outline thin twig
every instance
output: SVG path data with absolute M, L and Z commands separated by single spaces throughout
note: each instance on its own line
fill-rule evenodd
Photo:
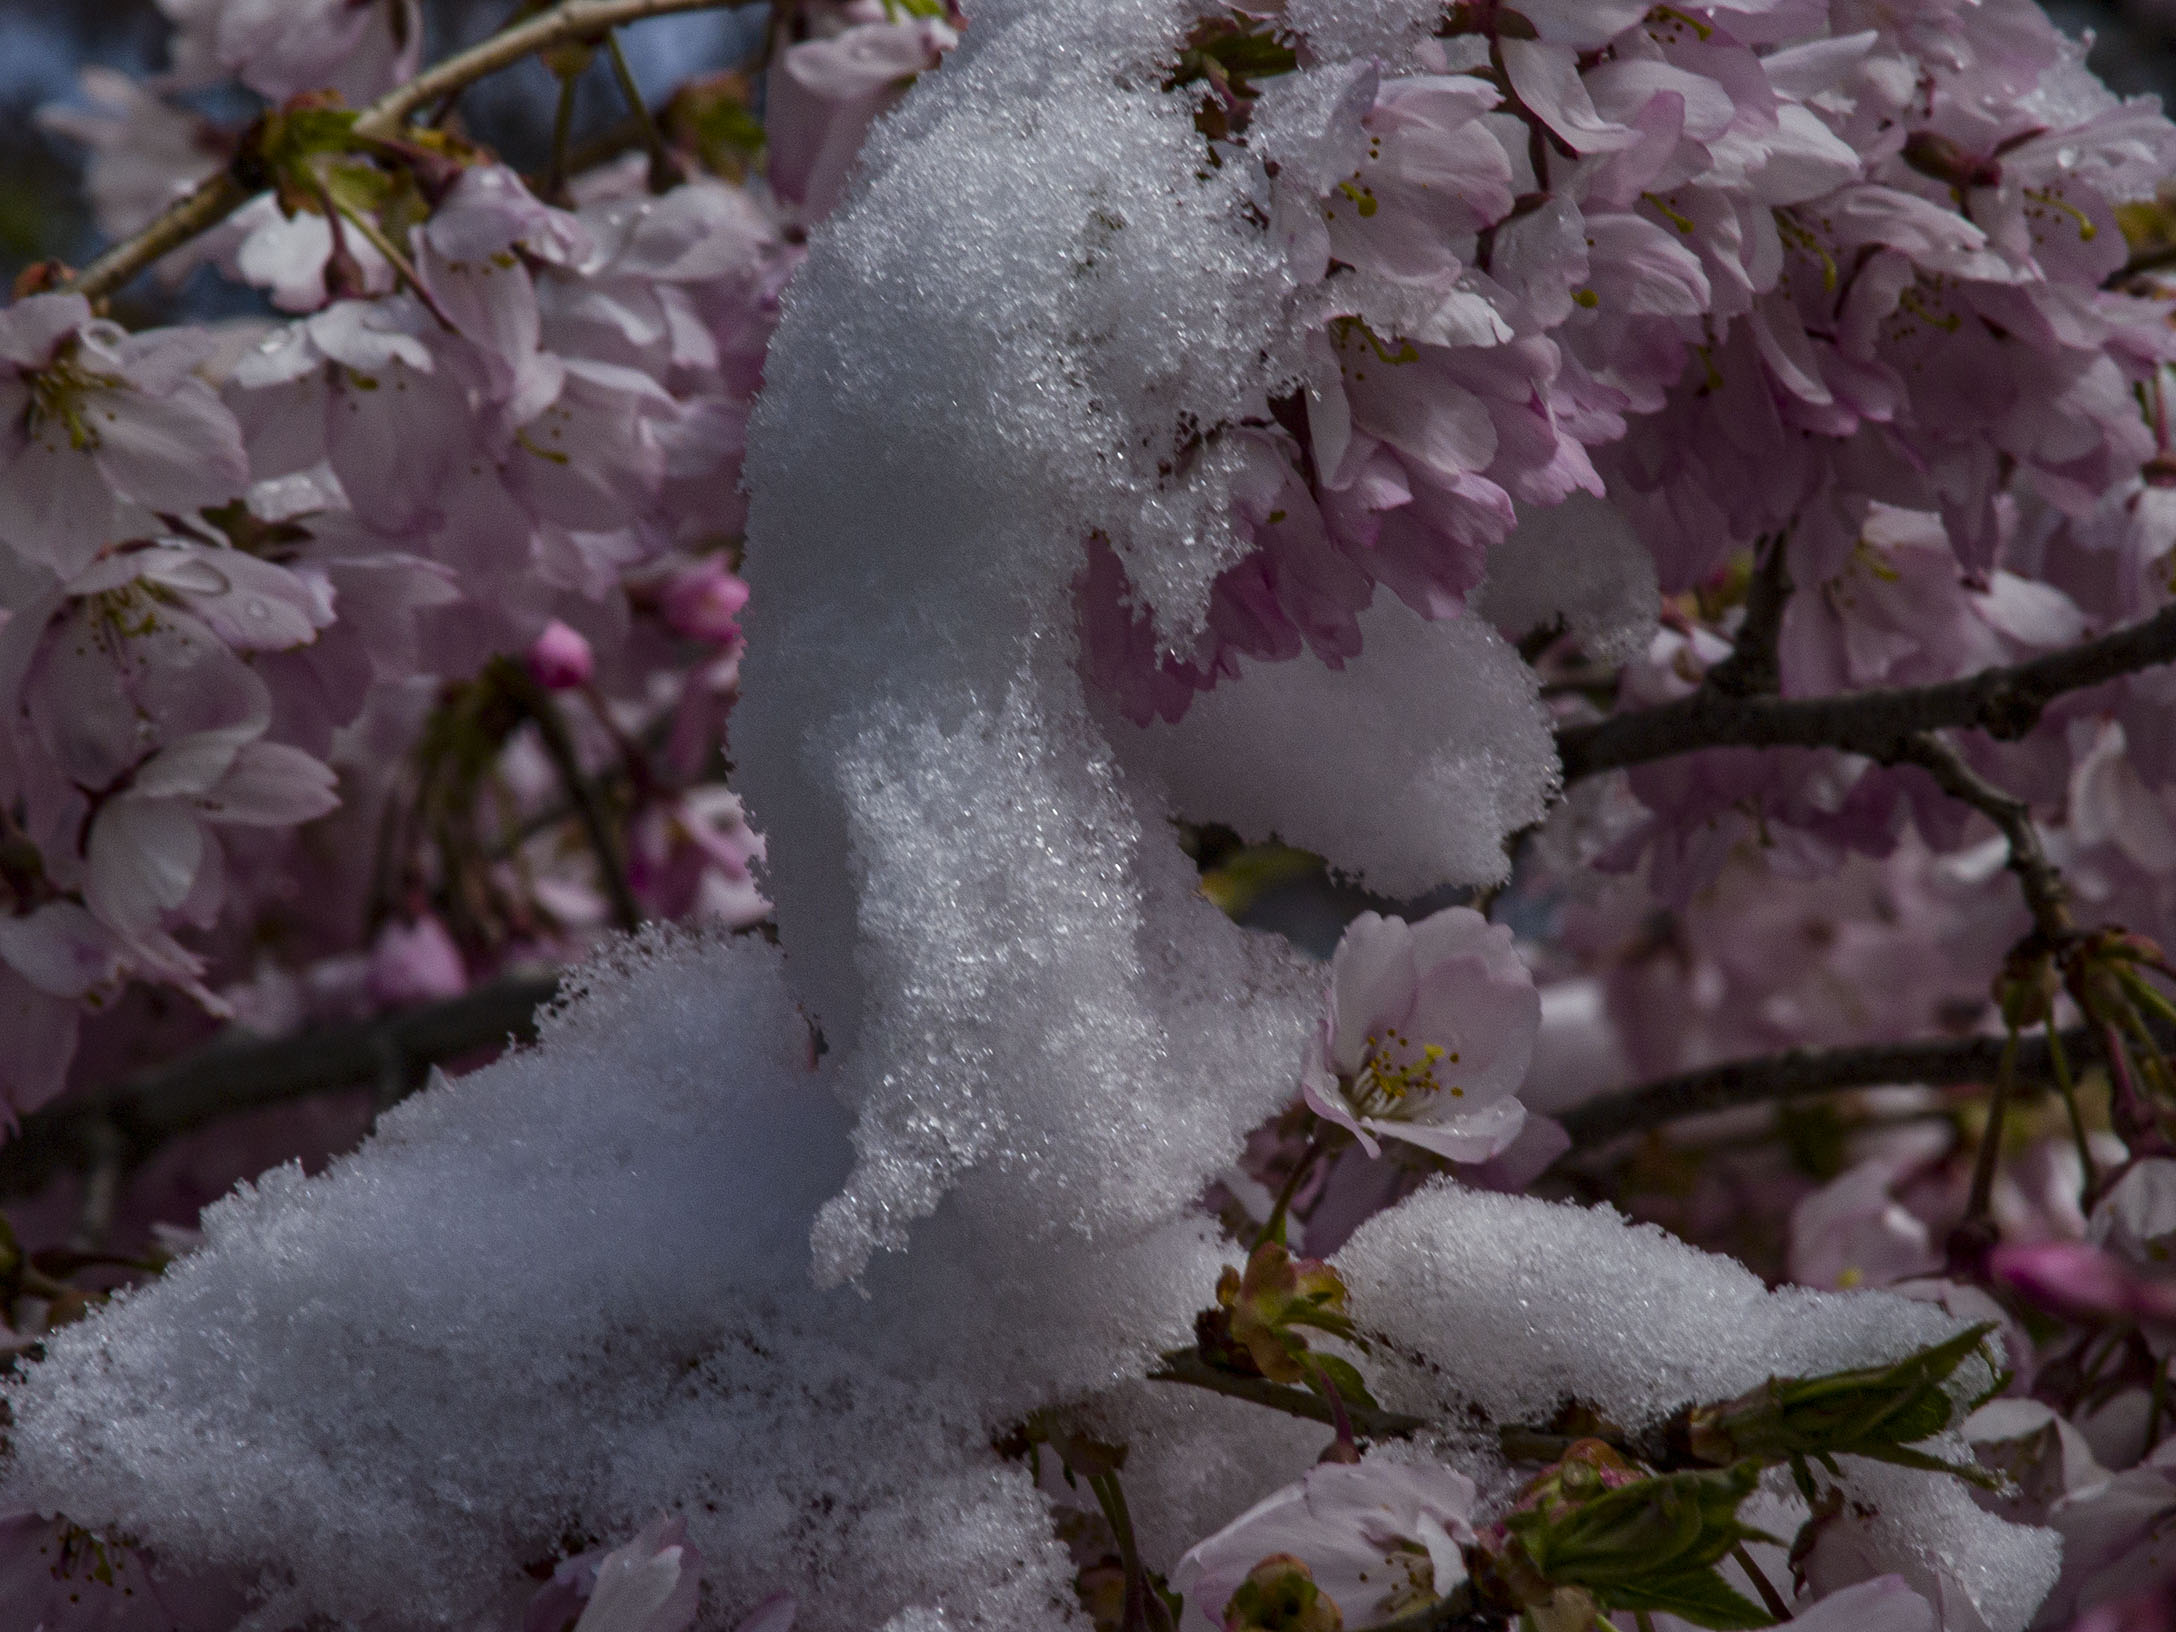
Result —
M 614 28 L 657 16 L 703 9 L 718 9 L 747 0 L 567 0 L 562 4 L 449 57 L 386 94 L 359 115 L 353 131 L 360 140 L 396 137 L 412 113 L 532 54 L 564 44 L 600 38 Z M 261 189 L 244 183 L 229 167 L 213 174 L 142 229 L 106 251 L 61 288 L 96 300 L 113 293 L 160 259 L 210 229 L 249 201 Z
M 1257 1404 L 1335 1428 L 1335 1414 L 1330 1404 L 1314 1392 L 1212 1367 L 1193 1349 L 1179 1349 L 1162 1354 L 1158 1368 L 1148 1374 L 1149 1380 L 1181 1383 Z M 1372 1441 L 1409 1437 L 1426 1426 L 1425 1420 L 1345 1401 L 1344 1410 L 1354 1435 Z
M 534 1014 L 558 989 L 555 977 L 505 978 L 451 999 L 363 1022 L 317 1028 L 277 1040 L 226 1040 L 130 1079 L 95 1098 L 52 1106 L 25 1117 L 16 1135 L 0 1145 L 0 1197 L 36 1193 L 55 1173 L 92 1170 L 106 1151 L 103 1128 L 118 1137 L 124 1171 L 176 1137 L 226 1118 L 319 1093 L 376 1082 L 389 1054 L 403 1059 L 414 1071 L 506 1042 L 534 1038 Z
M 1902 757 L 1907 739 L 1920 732 L 1948 728 L 1975 728 L 2005 740 L 2026 734 L 2053 698 L 2176 659 L 2176 604 L 2150 618 L 2037 659 L 1927 686 L 1868 690 L 1814 698 L 1737 697 L 1708 686 L 1678 701 L 1561 728 L 1557 743 L 1566 781 L 1700 749 L 1737 746 L 1833 748 L 1892 764 Z
M 1756 1588 L 1769 1611 L 1779 1623 L 1792 1617 L 1790 1607 L 1783 1599 L 1775 1586 L 1741 1541 L 1733 1545 L 1732 1556 Z
M 1985 1229 L 1991 1211 L 1993 1187 L 1998 1167 L 2008 1106 L 2015 1090 L 2016 1073 L 2015 1066 L 2020 1035 L 2013 1028 L 2005 1037 L 1975 1158 L 1967 1203 L 1958 1231 L 1969 1237 Z
M 630 114 L 637 120 L 648 156 L 647 188 L 653 194 L 665 193 L 685 180 L 656 122 L 637 82 L 616 34 L 605 35 L 605 43 L 613 76 Z
M 1981 812 L 2001 831 L 2007 846 L 2007 866 L 2017 878 L 2038 932 L 2049 945 L 2060 944 L 2074 929 L 2062 875 L 2048 859 L 2028 805 L 1983 778 L 1947 743 L 1930 731 L 1913 733 L 1902 741 L 1895 759 L 1925 769 L 1943 792 Z
M 552 760 L 593 853 L 616 927 L 629 932 L 640 927 L 644 915 L 630 885 L 625 859 L 611 821 L 596 788 L 583 769 L 571 733 L 549 692 L 510 662 L 505 667 L 522 708 L 536 724 L 548 757 Z

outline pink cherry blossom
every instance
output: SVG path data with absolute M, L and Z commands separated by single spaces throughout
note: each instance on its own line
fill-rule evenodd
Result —
M 1324 1464 L 1266 1498 L 1184 1555 L 1172 1571 L 1172 1585 L 1186 1600 L 1182 1632 L 1205 1632 L 1219 1625 L 1227 1601 L 1253 1568 L 1271 1555 L 1288 1555 L 1304 1562 L 1320 1591 L 1336 1605 L 1345 1627 L 1365 1628 L 1436 1601 L 1467 1578 L 1462 1547 L 1474 1540 L 1475 1485 L 1462 1474 L 1430 1464 L 1401 1464 L 1376 1458 L 1357 1464 Z
M 1468 908 L 1452 907 L 1416 923 L 1365 912 L 1350 924 L 1332 960 L 1330 993 L 1319 1044 L 1304 1066 L 1303 1087 L 1308 1104 L 1324 1119 L 1351 1132 L 1371 1156 L 1379 1152 L 1378 1136 L 1402 1139 L 1453 1161 L 1478 1162 L 1495 1155 L 1517 1138 L 1526 1109 L 1513 1096 L 1526 1073 L 1540 1025 L 1540 999 L 1509 931 Z
M 2144 1278 L 2117 1257 L 2087 1243 L 2052 1241 L 2030 1245 L 2006 1244 L 1994 1248 L 1989 1260 L 1989 1273 L 2037 1306 L 2071 1318 L 2088 1321 L 2125 1320 L 2166 1324 L 2176 1321 L 2176 1282 Z
M 88 1533 L 64 1520 L 21 1510 L 0 1515 L 0 1601 L 21 1625 L 79 1632 L 226 1632 L 248 1608 L 249 1594 L 239 1572 L 175 1569 L 129 1545 Z
M 812 220 L 828 213 L 842 195 L 850 166 L 871 123 L 899 100 L 917 75 L 937 68 L 958 38 L 952 20 L 907 15 L 896 20 L 875 5 L 843 8 L 845 24 L 838 32 L 793 44 L 778 56 L 768 78 L 769 177 L 777 194 Z
M 319 88 L 339 89 L 352 105 L 362 105 L 415 71 L 423 46 L 423 18 L 418 0 L 160 0 L 161 7 L 180 30 L 174 50 L 177 77 L 194 82 L 232 73 L 259 94 L 276 101 Z
M 88 303 L 74 294 L 35 295 L 0 312 L 0 480 L 0 543 L 63 577 L 74 577 L 103 546 L 159 530 L 154 513 L 185 513 L 235 497 L 249 480 L 249 466 L 235 420 L 195 370 L 211 350 L 207 335 L 187 330 L 155 330 L 133 335 L 90 314 Z
M 1861 1162 L 1800 1201 L 1791 1216 L 1791 1279 L 1808 1286 L 1844 1289 L 1885 1286 L 1934 1272 L 1943 1259 L 1927 1225 L 1897 1201 L 1891 1189 L 1908 1168 L 1908 1160 L 1878 1157 Z M 1936 1140 L 1936 1154 L 1945 1141 Z
M 696 566 L 674 573 L 666 582 L 659 597 L 662 616 L 677 634 L 722 645 L 740 638 L 739 614 L 750 596 L 747 584 L 714 558 L 707 558 Z

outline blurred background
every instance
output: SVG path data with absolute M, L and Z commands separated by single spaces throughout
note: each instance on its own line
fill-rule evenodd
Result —
M 10 283 L 27 263 L 54 257 L 80 267 L 102 244 L 80 190 L 84 150 L 37 119 L 43 105 L 86 106 L 78 80 L 83 67 L 100 64 L 138 75 L 164 68 L 165 23 L 153 0 L 0 0 L 0 271 Z M 2176 0 L 2056 0 L 2046 8 L 2072 34 L 2093 39 L 2089 64 L 2121 93 L 2153 93 L 2176 103 Z M 751 5 L 737 12 L 693 13 L 657 19 L 623 33 L 636 78 L 654 100 L 695 74 L 731 66 L 754 49 L 763 24 L 763 7 Z M 461 104 L 468 131 L 523 169 L 540 166 L 548 148 L 555 87 L 544 68 L 533 60 L 481 84 Z M 141 323 L 182 314 L 212 316 L 256 309 L 258 296 L 228 285 L 206 268 L 177 291 L 138 284 L 125 317 Z M 481 37 L 503 23 L 520 0 L 425 0 L 430 58 Z M 595 135 L 620 117 L 623 109 L 602 61 L 594 63 L 577 105 L 576 136 Z M 253 110 L 245 96 L 230 93 L 200 101 L 201 111 L 225 123 L 244 122 Z
M 79 81 L 83 68 L 102 65 L 136 76 L 164 69 L 167 25 L 154 0 L 0 0 L 0 272 L 10 284 L 25 265 L 52 257 L 80 267 L 104 245 L 81 189 L 85 149 L 37 117 L 41 107 L 89 109 Z M 693 75 L 733 66 L 759 44 L 765 8 L 751 5 L 735 11 L 685 13 L 651 20 L 621 33 L 634 76 L 654 103 Z M 524 170 L 540 167 L 548 154 L 557 83 L 533 58 L 472 88 L 460 105 L 466 130 Z M 258 311 L 262 299 L 203 268 L 179 290 L 164 292 L 147 279 L 132 289 L 126 318 L 134 322 Z M 423 0 L 427 31 L 426 61 L 481 38 L 506 22 L 521 0 Z M 582 83 L 576 104 L 575 140 L 600 135 L 622 118 L 625 107 L 600 56 Z M 221 124 L 242 124 L 255 112 L 255 98 L 232 89 L 184 99 Z

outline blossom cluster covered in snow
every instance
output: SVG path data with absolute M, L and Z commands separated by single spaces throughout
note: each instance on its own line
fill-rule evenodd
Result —
M 2101 88 L 2031 0 L 1405 0 L 776 1 L 753 69 L 632 111 L 622 154 L 525 175 L 463 133 L 452 91 L 402 102 L 425 56 L 415 0 L 167 0 L 172 70 L 64 112 L 110 230 L 258 289 L 276 318 L 128 330 L 101 269 L 35 268 L 0 316 L 0 885 L 1 1099 L 24 1147 L 110 1109 L 116 1068 L 199 1042 L 215 1016 L 258 1033 L 449 1000 L 490 972 L 577 961 L 535 1044 L 414 1096 L 320 1174 L 274 1165 L 143 1250 L 112 1238 L 117 1162 L 92 1171 L 65 1241 L 0 1229 L 0 1628 L 791 1632 L 1594 1632 L 1803 1623 L 1819 1632 L 2014 1632 L 2166 1626 L 2176 1602 L 2176 1423 L 2167 1374 L 2176 1315 L 2176 766 L 2173 302 L 2154 275 L 2176 125 Z M 522 22 L 567 86 L 663 0 L 569 0 Z M 1260 923 L 1279 876 L 1326 865 L 1342 923 L 1326 966 Z M 230 78 L 265 103 L 246 131 L 214 128 L 188 96 Z

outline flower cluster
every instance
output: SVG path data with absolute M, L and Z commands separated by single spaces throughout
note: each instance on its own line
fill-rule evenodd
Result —
M 565 958 L 593 928 L 646 916 L 748 925 L 768 911 L 750 873 L 763 848 L 722 779 L 724 721 L 738 689 L 740 440 L 781 288 L 869 122 L 954 40 L 941 17 L 895 23 L 879 8 L 811 9 L 773 66 L 769 185 L 698 173 L 657 195 L 627 163 L 588 172 L 558 204 L 484 150 L 434 132 L 374 146 L 348 111 L 414 74 L 423 32 L 414 2 L 303 7 L 175 3 L 174 73 L 149 90 L 100 72 L 89 85 L 108 116 L 56 116 L 93 147 L 91 184 L 108 230 L 127 233 L 221 162 L 256 164 L 276 184 L 191 248 L 267 294 L 291 321 L 125 332 L 76 293 L 33 293 L 0 314 L 6 445 L 0 459 L 0 541 L 6 565 L 7 881 L 13 898 L 0 977 L 19 1038 L 0 1074 L 0 1102 L 12 1116 L 44 1103 L 66 1082 L 80 1020 L 136 981 L 178 986 L 208 1013 L 278 1031 L 306 1016 L 449 995 L 507 964 Z M 174 97 L 229 75 L 276 105 L 247 132 L 213 132 Z M 606 826 L 578 820 L 602 800 Z
M 255 290 L 261 316 L 130 330 L 114 273 L 33 267 L 0 331 L 0 1123 L 212 1038 L 427 1007 L 657 920 L 757 928 L 779 900 L 780 940 L 613 942 L 533 1052 L 445 1091 L 327 1180 L 272 1179 L 185 1234 L 199 1131 L 132 1176 L 175 1112 L 96 1099 L 0 1163 L 86 1165 L 0 1228 L 0 1622 L 224 1632 L 248 1616 L 581 1632 L 1098 1627 L 1100 1632 L 1647 1631 L 1802 1623 L 1815 1632 L 2106 1632 L 2166 1623 L 2176 1591 L 2176 684 L 2176 323 L 2155 234 L 2175 243 L 2176 125 L 2103 89 L 2030 0 L 1477 0 L 1404 6 L 991 3 L 988 29 L 936 0 L 775 0 L 752 58 L 647 106 L 613 36 L 638 0 L 520 8 L 563 97 L 550 161 L 525 175 L 416 86 L 431 20 L 421 0 L 166 0 L 171 70 L 144 82 L 102 70 L 47 124 L 89 148 L 88 191 L 110 236 Z M 1130 445 L 1051 449 L 1048 425 L 1148 424 L 1202 358 L 1194 300 L 1227 269 L 1259 396 Z M 297 1546 L 285 1498 L 203 1502 L 196 1456 L 235 1448 L 385 1511 Z M 1418 843 L 1398 883 L 1210 824 L 1249 821 L 1370 868 L 1421 794 L 1481 862 Z M 420 1425 L 358 1450 L 326 1415 L 380 1380 Z M 568 126 L 592 65 L 633 102 L 593 163 Z M 293 1152 L 262 1128 L 227 1133 L 219 1181 Z M 965 335 L 1007 355 L 861 373 L 868 352 L 956 350 Z M 743 744 L 761 771 L 776 872 L 731 780 Z M 1176 149 L 1183 165 L 1138 194 L 1095 167 Z M 1080 517 L 1131 480 L 1139 536 Z M 738 713 L 750 567 L 761 683 Z M 218 85 L 262 102 L 246 127 L 208 117 Z M 1229 917 L 1328 953 L 1314 969 Z M 1194 623 L 1162 602 L 1200 568 Z M 1065 58 L 1107 23 L 1113 62 Z

